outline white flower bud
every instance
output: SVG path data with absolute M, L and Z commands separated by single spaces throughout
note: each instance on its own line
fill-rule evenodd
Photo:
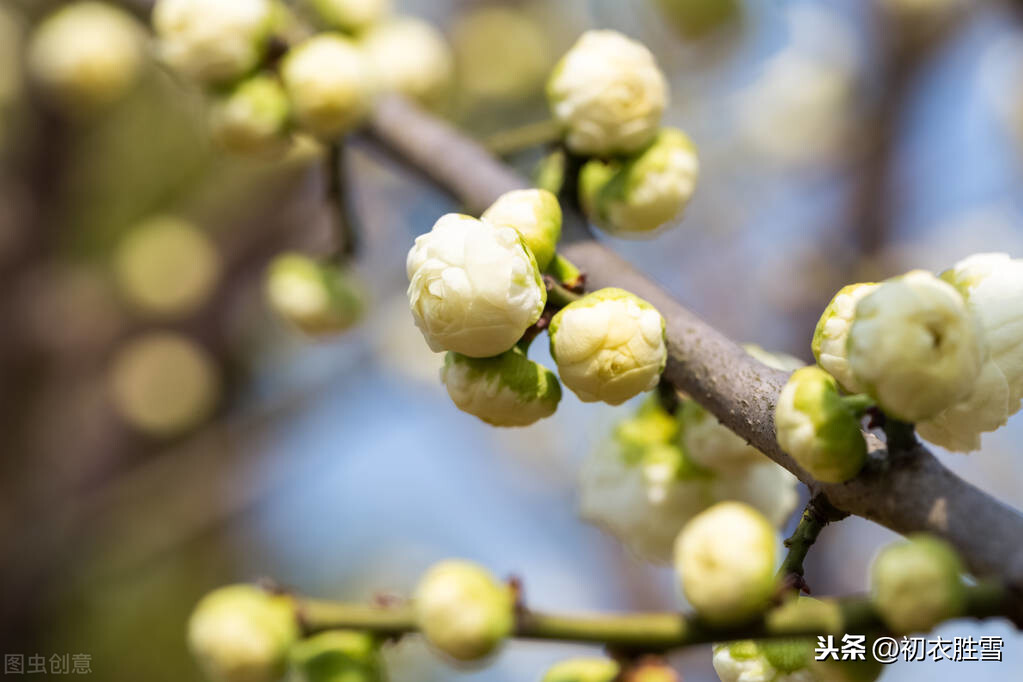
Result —
M 384 90 L 399 93 L 412 98 L 427 106 L 439 106 L 451 91 L 454 75 L 454 59 L 450 48 L 441 33 L 426 21 L 409 17 L 403 17 L 380 25 L 368 32 L 362 42 Z
M 153 25 L 159 39 L 160 52 L 164 60 L 176 70 L 205 84 L 214 85 L 229 82 L 242 76 L 253 70 L 263 57 L 272 28 L 273 8 L 270 0 L 158 0 L 153 11 Z
M 28 47 L 28 66 L 31 75 L 57 103 L 70 111 L 93 110 L 119 99 L 136 81 L 144 61 L 144 33 L 133 17 L 120 9 L 101 2 L 80 2 L 67 5 L 44 19 L 35 30 Z
M 918 434 L 927 440 L 954 452 L 967 452 L 979 449 L 981 445 L 981 433 L 993 431 L 1004 425 L 1009 418 L 1010 388 L 1005 376 L 994 359 L 989 357 L 983 365 L 973 391 L 969 398 L 941 412 L 931 419 L 916 424 Z
M 372 67 L 364 53 L 352 41 L 338 34 L 320 34 L 298 45 L 288 52 L 280 67 L 281 77 L 291 102 L 294 116 L 301 127 L 314 135 L 325 138 L 337 137 L 354 129 L 368 113 L 374 93 Z
M 593 30 L 585 33 L 555 67 L 547 87 L 548 98 L 553 115 L 566 130 L 566 143 L 573 152 L 589 155 L 627 154 L 638 151 L 656 136 L 667 101 L 667 83 L 653 56 L 645 46 L 611 30 Z
M 392 0 L 307 0 L 320 17 L 330 28 L 350 33 L 356 33 L 366 30 L 386 17 L 391 11 Z
M 188 643 L 202 670 L 211 682 L 275 682 L 282 677 L 286 669 L 288 650 L 299 638 L 299 629 L 293 601 L 290 597 L 272 594 L 258 587 L 250 585 L 234 585 L 219 589 L 205 596 L 196 607 L 188 623 Z
M 562 225 L 562 212 L 557 197 L 549 191 L 538 189 L 516 190 L 504 194 L 482 215 L 481 219 L 501 227 L 511 227 L 518 231 L 526 245 L 532 252 L 541 270 L 546 270 L 554 257 L 557 244 L 560 238 Z
M 735 624 L 751 618 L 763 610 L 776 589 L 775 572 L 779 539 L 776 531 L 763 515 L 747 505 L 735 502 L 722 502 L 699 514 L 686 525 L 678 537 L 675 548 L 675 567 L 685 596 L 702 618 L 715 625 Z
M 531 325 L 539 319 L 546 303 L 546 290 L 533 256 L 514 229 L 495 226 L 464 215 L 448 214 L 439 219 L 430 232 L 417 238 L 407 257 L 407 272 L 410 282 L 407 292 L 411 311 L 430 348 L 435 351 L 450 350 L 472 357 L 490 357 L 511 349 Z
M 596 225 L 611 233 L 625 237 L 650 234 L 679 220 L 695 189 L 699 166 L 696 150 L 689 138 L 682 131 L 672 128 L 663 128 L 652 144 L 625 161 L 592 159 L 583 166 L 579 179 L 580 202 Z
M 840 397 L 836 380 L 823 370 L 816 367 L 805 367 L 794 372 L 781 392 L 776 406 L 775 421 L 778 441 L 784 451 L 793 457 L 798 464 L 818 480 L 829 483 L 840 483 L 853 478 L 865 465 L 867 456 L 866 443 L 861 431 L 857 413 Z
M 856 307 L 860 300 L 876 290 L 880 285 L 873 283 L 858 283 L 843 287 L 832 299 L 826 307 L 816 326 L 811 345 L 814 356 L 821 367 L 832 375 L 848 393 L 862 393 L 863 390 L 857 382 L 849 365 L 848 352 L 848 337 L 855 315 Z
M 615 661 L 605 658 L 579 658 L 562 661 L 550 667 L 544 675 L 541 682 L 615 682 L 618 678 L 620 667 Z
M 481 659 L 492 653 L 510 634 L 514 625 L 514 595 L 507 585 L 499 584 L 486 569 L 471 562 L 450 560 L 442 562 L 432 567 L 420 582 L 415 591 L 414 606 L 418 626 L 429 643 L 447 656 L 460 661 L 471 661 Z
M 889 416 L 908 422 L 923 421 L 969 397 L 981 370 L 987 350 L 981 327 L 956 289 L 925 271 L 913 271 L 903 276 L 886 281 L 858 303 L 848 342 L 850 366 L 857 380 Z
M 289 654 L 291 672 L 287 682 L 383 682 L 386 678 L 377 640 L 366 632 L 342 630 L 331 630 L 303 639 L 293 645 Z
M 782 467 L 762 455 L 760 460 L 751 463 L 742 469 L 719 474 L 711 482 L 711 496 L 713 501 L 730 501 L 741 502 L 755 508 L 776 527 L 782 527 L 791 515 L 799 502 L 799 480 Z
M 961 576 L 964 568 L 956 552 L 945 541 L 923 534 L 909 536 L 908 540 L 884 548 L 876 558 L 871 569 L 871 597 L 873 605 L 884 622 L 894 633 L 926 632 L 944 620 L 961 616 L 965 608 L 966 592 Z
M 210 113 L 210 125 L 212 138 L 227 151 L 239 154 L 261 154 L 280 153 L 286 150 L 288 139 L 287 132 L 290 107 L 287 95 L 277 79 L 268 75 L 258 75 L 241 82 L 230 92 L 215 101 Z
M 685 452 L 695 463 L 712 470 L 722 472 L 734 472 L 756 462 L 766 460 L 763 454 L 751 445 L 743 438 L 721 424 L 719 420 L 693 400 L 685 400 L 679 409 L 680 441 Z
M 813 661 L 814 653 L 812 644 L 806 640 L 771 640 L 760 642 L 745 640 L 724 644 L 715 644 L 713 650 L 713 667 L 722 682 L 820 682 L 809 668 Z
M 656 386 L 666 365 L 667 353 L 664 337 L 665 320 L 651 304 L 622 289 L 604 288 L 568 305 L 554 316 L 549 328 L 551 353 L 557 363 L 562 381 L 584 402 L 602 401 L 615 406 Z
M 451 352 L 447 354 L 441 373 L 441 379 L 454 403 L 462 410 L 493 426 L 526 426 L 553 415 L 561 398 L 561 389 L 556 375 L 541 365 L 530 360 L 517 347 L 498 356 L 490 358 L 472 358 Z
M 324 336 L 339 333 L 351 327 L 361 316 L 364 306 L 362 289 L 352 275 L 334 266 L 324 265 L 298 253 L 286 253 L 277 257 L 268 267 L 266 282 L 266 296 L 270 305 L 280 316 L 302 332 L 311 336 Z

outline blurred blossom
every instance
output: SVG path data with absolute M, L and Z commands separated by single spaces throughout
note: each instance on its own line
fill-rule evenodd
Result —
M 440 106 L 450 93 L 454 72 L 454 63 L 451 49 L 442 34 L 428 22 L 413 17 L 402 17 L 377 26 L 367 33 L 362 42 L 385 90 L 397 92 L 416 99 L 425 105 Z
M 656 0 L 658 5 L 680 35 L 687 39 L 699 39 L 737 22 L 742 16 L 742 4 L 740 0 Z
M 123 420 L 139 431 L 158 437 L 169 437 L 181 434 L 195 427 L 209 416 L 216 404 L 220 389 L 220 379 L 213 360 L 203 348 L 185 336 L 169 332 L 152 332 L 129 341 L 118 350 L 113 360 L 108 377 L 109 387 L 115 408 Z
M 217 283 L 221 266 L 217 249 L 206 233 L 185 220 L 168 216 L 159 216 L 150 219 L 132 229 L 117 247 L 114 262 L 114 269 L 118 285 L 124 297 L 142 312 L 162 316 L 181 316 L 194 311 L 206 301 Z

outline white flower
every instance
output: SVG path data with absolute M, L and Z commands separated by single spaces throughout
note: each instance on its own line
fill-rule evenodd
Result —
M 196 607 L 188 623 L 188 643 L 202 670 L 211 682 L 274 682 L 282 677 L 285 672 L 289 647 L 297 641 L 299 636 L 298 620 L 292 599 L 287 596 L 272 594 L 258 587 L 250 585 L 233 585 L 216 590 L 203 598 Z
M 134 18 L 122 10 L 101 2 L 81 2 L 67 5 L 44 19 L 35 30 L 28 47 L 28 67 L 33 78 L 61 105 L 73 111 L 97 108 L 118 99 L 134 84 L 143 65 L 144 34 Z
M 206 84 L 219 84 L 239 78 L 254 69 L 263 57 L 272 27 L 273 15 L 272 3 L 268 0 L 158 0 L 153 11 L 153 25 L 160 42 L 160 51 L 163 59 L 175 69 Z
M 492 653 L 510 634 L 514 625 L 514 598 L 510 587 L 497 582 L 486 569 L 470 562 L 450 560 L 434 565 L 422 579 L 415 590 L 413 605 L 418 626 L 429 643 L 451 658 L 462 661 L 478 660 Z
M 819 365 L 833 376 L 848 393 L 859 393 L 863 392 L 855 378 L 849 365 L 848 354 L 848 338 L 858 302 L 881 286 L 874 283 L 859 283 L 843 287 L 831 300 L 819 319 L 812 339 L 812 351 Z
M 562 225 L 562 212 L 557 198 L 550 191 L 539 189 L 515 190 L 504 194 L 482 215 L 481 220 L 503 227 L 511 227 L 518 231 L 526 245 L 532 251 L 540 269 L 545 270 L 554 257 L 557 243 L 560 238 Z
M 404 17 L 380 25 L 372 29 L 361 42 L 385 90 L 400 93 L 427 105 L 440 105 L 450 91 L 454 75 L 454 59 L 450 48 L 441 33 L 429 23 L 416 18 Z
M 956 288 L 923 271 L 912 271 L 906 275 L 886 281 L 858 303 L 848 342 L 850 364 L 856 379 L 890 416 L 908 422 L 917 422 L 932 418 L 942 411 L 969 397 L 981 370 L 987 351 L 982 329 Z
M 942 621 L 962 615 L 966 602 L 966 592 L 961 576 L 964 568 L 956 552 L 943 540 L 923 534 L 910 535 L 907 540 L 886 547 L 878 554 L 871 568 L 871 600 L 885 624 L 896 634 L 907 634 L 911 632 L 926 632 Z
M 979 449 L 981 445 L 981 433 L 993 431 L 1004 425 L 1009 417 L 1010 389 L 1005 376 L 993 358 L 989 357 L 984 363 L 971 395 L 968 399 L 948 408 L 929 420 L 919 422 L 916 426 L 918 433 L 927 440 L 951 451 L 967 452 Z
M 411 311 L 430 348 L 435 351 L 450 350 L 472 357 L 490 357 L 511 349 L 531 325 L 539 319 L 546 302 L 546 291 L 534 258 L 513 228 L 495 226 L 464 215 L 448 214 L 439 219 L 430 232 L 417 238 L 407 257 L 407 272 L 410 283 L 407 292 Z
M 258 75 L 241 82 L 230 92 L 216 100 L 211 110 L 210 121 L 211 134 L 215 141 L 228 151 L 241 154 L 254 154 L 283 152 L 287 146 L 287 131 L 290 106 L 287 96 L 278 80 L 268 75 Z
M 612 30 L 593 30 L 585 33 L 555 67 L 548 84 L 548 98 L 553 115 L 566 129 L 566 142 L 570 149 L 579 154 L 600 155 L 636 152 L 652 140 L 659 129 L 662 114 L 667 103 L 667 83 L 651 52 L 644 46 Z
M 265 291 L 269 304 L 280 316 L 302 332 L 311 336 L 324 336 L 338 333 L 349 328 L 360 319 L 364 305 L 362 289 L 351 274 L 333 266 L 321 264 L 305 256 L 295 253 L 285 253 L 274 259 L 267 271 Z
M 679 219 L 694 192 L 699 168 L 695 147 L 682 131 L 671 128 L 663 128 L 652 144 L 625 161 L 592 159 L 583 166 L 579 180 L 580 201 L 589 217 L 600 227 L 619 236 L 648 234 Z
M 846 481 L 857 475 L 866 463 L 867 452 L 857 413 L 844 402 L 839 394 L 836 380 L 822 369 L 815 367 L 806 367 L 794 371 L 781 392 L 776 406 L 775 421 L 778 441 L 784 451 L 815 478 L 823 482 L 838 483 Z
M 759 512 L 745 504 L 734 502 L 722 502 L 701 513 L 687 523 L 678 537 L 675 547 L 675 568 L 686 598 L 704 619 L 713 624 L 723 625 L 739 623 L 757 614 L 766 607 L 776 588 L 775 573 L 779 539 L 774 527 Z
M 347 32 L 358 32 L 366 30 L 387 16 L 391 11 L 392 0 L 308 0 L 319 15 L 331 28 Z
M 812 646 L 800 640 L 783 640 L 774 644 L 745 640 L 724 644 L 716 644 L 713 648 L 713 667 L 722 682 L 823 682 L 809 668 L 813 654 Z M 787 652 L 779 651 L 783 647 L 798 649 L 787 656 Z M 772 664 L 771 658 L 783 666 L 780 670 Z
M 552 415 L 556 409 L 561 397 L 560 385 L 556 376 L 544 367 L 530 360 L 519 350 L 514 348 L 498 356 L 490 358 L 472 358 L 449 352 L 441 372 L 441 379 L 454 403 L 462 410 L 493 426 L 525 426 Z
M 666 364 L 667 352 L 664 337 L 664 319 L 652 305 L 630 293 L 617 288 L 604 288 L 568 305 L 555 315 L 550 325 L 550 347 L 563 382 L 584 402 L 603 401 L 615 406 L 656 386 Z
M 350 40 L 338 34 L 320 34 L 300 44 L 288 52 L 280 67 L 281 77 L 292 104 L 294 117 L 301 127 L 315 135 L 326 138 L 335 137 L 348 132 L 360 123 L 369 110 L 374 92 L 372 67 L 364 53 Z

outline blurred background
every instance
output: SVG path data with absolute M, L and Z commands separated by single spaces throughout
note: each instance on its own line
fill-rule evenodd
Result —
M 584 405 L 567 392 L 556 416 L 524 430 L 494 430 L 453 407 L 437 377 L 441 357 L 428 352 L 407 311 L 403 262 L 412 238 L 455 204 L 357 139 L 349 155 L 349 187 L 361 232 L 358 271 L 372 298 L 365 323 L 336 341 L 311 343 L 284 326 L 265 307 L 262 292 L 264 265 L 284 248 L 327 254 L 334 240 L 317 149 L 298 149 L 273 162 L 229 158 L 208 142 L 202 95 L 152 62 L 144 65 L 130 93 L 98 114 L 78 115 L 47 100 L 25 72 L 25 53 L 34 26 L 58 1 L 0 0 L 0 639 L 4 653 L 89 653 L 94 676 L 113 681 L 199 679 L 184 645 L 184 621 L 198 597 L 218 585 L 267 576 L 310 595 L 368 601 L 377 593 L 407 593 L 429 563 L 456 555 L 523 579 L 528 603 L 543 609 L 668 609 L 678 602 L 670 570 L 638 562 L 610 537 L 577 519 L 575 485 L 579 461 L 630 408 Z M 397 0 L 398 10 L 432 21 L 450 41 L 457 63 L 457 88 L 443 113 L 477 138 L 547 118 L 543 83 L 554 61 L 588 27 L 613 27 L 649 45 L 671 81 L 672 103 L 665 122 L 687 130 L 700 149 L 702 179 L 684 222 L 652 241 L 613 244 L 691 308 L 734 338 L 807 358 L 815 318 L 840 285 L 918 268 L 941 269 L 978 250 L 1023 253 L 1023 3 L 973 0 Z M 387 649 L 392 680 L 535 680 L 548 664 L 585 648 L 513 642 L 488 669 L 455 672 L 431 657 L 415 637 Z M 893 534 L 853 517 L 825 530 L 807 565 L 815 595 L 863 591 L 871 555 Z M 1006 637 L 1005 663 L 901 663 L 889 667 L 883 680 L 1023 679 L 1023 638 L 1004 623 L 953 622 L 936 633 L 946 637 L 991 634 Z M 1022 420 L 986 437 L 980 453 L 941 456 L 959 474 L 1012 505 L 1023 506 Z M 688 681 L 715 680 L 708 646 L 673 658 Z M 541 156 L 535 150 L 508 159 L 526 174 Z M 122 4 L 146 23 L 149 3 L 123 0 Z

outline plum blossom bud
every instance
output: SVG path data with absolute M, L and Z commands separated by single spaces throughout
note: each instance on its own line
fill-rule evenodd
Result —
M 956 288 L 923 271 L 913 271 L 903 276 L 886 281 L 858 303 L 848 341 L 850 366 L 856 379 L 890 417 L 909 422 L 923 421 L 969 397 L 979 376 L 987 351 L 982 329 Z
M 704 619 L 713 624 L 726 625 L 742 622 L 756 615 L 766 607 L 776 588 L 775 572 L 779 539 L 777 532 L 764 516 L 748 505 L 735 502 L 722 502 L 699 514 L 688 523 L 679 535 L 675 547 L 675 568 L 686 598 Z
M 515 230 L 509 227 L 499 227 L 464 215 L 448 214 L 439 219 L 430 232 L 418 237 L 407 258 L 407 272 L 410 282 L 407 293 L 412 314 L 431 349 L 435 351 L 450 350 L 471 357 L 491 357 L 511 349 L 531 325 L 539 319 L 546 303 L 546 290 L 534 257 Z
M 360 123 L 370 108 L 374 90 L 372 67 L 364 53 L 350 40 L 339 34 L 320 34 L 301 43 L 287 53 L 280 67 L 281 78 L 292 105 L 293 115 L 300 126 L 311 134 L 324 138 L 333 138 L 351 131 Z
M 819 365 L 836 379 L 843 389 L 850 393 L 862 393 L 863 389 L 856 380 L 849 365 L 848 352 L 848 339 L 858 302 L 881 286 L 874 283 L 859 283 L 845 286 L 832 298 L 819 319 L 812 340 L 812 351 Z
M 441 379 L 454 403 L 462 410 L 494 426 L 525 426 L 552 415 L 556 409 L 561 397 L 560 385 L 555 374 L 544 367 L 528 359 L 521 350 L 514 348 L 498 356 L 490 358 L 472 358 L 451 352 L 447 354 L 441 373 Z
M 646 235 L 679 220 L 695 189 L 699 166 L 696 150 L 689 138 L 682 131 L 672 128 L 663 128 L 652 144 L 627 160 L 610 160 L 592 159 L 583 166 L 579 180 L 580 201 L 589 217 L 602 229 L 622 237 Z
M 362 44 L 375 70 L 384 90 L 399 93 L 412 98 L 427 106 L 440 106 L 451 91 L 454 75 L 454 59 L 451 49 L 440 32 L 426 21 L 409 17 L 404 17 L 382 24 L 368 32 L 364 38 Z
M 496 581 L 488 571 L 479 565 L 465 561 L 449 560 L 437 564 L 428 571 L 415 590 L 414 603 L 417 624 L 428 642 L 438 650 L 456 660 L 463 661 L 479 660 L 494 652 L 510 634 L 514 625 L 514 597 L 511 588 Z
M 713 651 L 713 667 L 722 682 L 816 682 L 817 678 L 810 673 L 808 669 L 812 664 L 814 656 L 813 644 L 809 641 L 801 639 L 783 640 L 759 641 L 745 640 L 715 645 Z
M 350 33 L 357 33 L 368 29 L 385 18 L 391 11 L 392 0 L 308 0 L 318 15 L 330 28 Z
M 271 0 L 158 0 L 153 11 L 153 25 L 159 40 L 160 54 L 167 63 L 178 71 L 207 85 L 221 85 L 243 76 L 258 66 L 264 55 L 273 25 L 274 12 Z
M 549 191 L 538 189 L 516 190 L 504 194 L 482 215 L 481 219 L 501 227 L 511 227 L 518 231 L 526 245 L 532 252 L 541 270 L 546 270 L 554 257 L 557 244 L 560 238 L 562 225 L 562 212 L 557 197 Z
M 311 336 L 324 336 L 341 332 L 349 328 L 360 319 L 364 306 L 364 299 L 361 287 L 351 274 L 334 266 L 321 264 L 305 256 L 295 253 L 286 253 L 277 257 L 268 268 L 265 286 L 266 297 L 271 307 L 283 318 L 300 331 Z
M 559 662 L 549 668 L 544 675 L 541 682 L 613 682 L 618 679 L 620 667 L 615 661 L 605 658 L 577 658 Z
M 289 655 L 291 674 L 287 679 L 291 682 L 385 682 L 385 675 L 377 640 L 371 635 L 360 631 L 334 630 L 314 635 L 298 642 L 292 647 Z
M 680 427 L 680 442 L 687 455 L 699 465 L 720 472 L 735 471 L 758 461 L 767 459 L 743 438 L 729 429 L 695 401 L 687 400 L 682 403 L 678 415 Z
M 288 650 L 299 638 L 299 629 L 294 604 L 290 597 L 272 594 L 254 585 L 233 585 L 216 590 L 203 598 L 192 613 L 188 625 L 188 642 L 192 652 L 206 676 L 212 682 L 276 682 L 286 671 Z
M 213 139 L 227 151 L 239 154 L 262 154 L 282 152 L 287 148 L 287 132 L 290 107 L 287 95 L 277 79 L 268 75 L 258 75 L 241 82 L 230 92 L 215 101 L 210 114 L 210 128 Z
M 866 443 L 861 432 L 857 413 L 840 397 L 836 380 L 826 372 L 816 367 L 805 367 L 794 372 L 781 392 L 776 406 L 775 421 L 778 441 L 782 448 L 816 479 L 827 483 L 838 483 L 846 481 L 857 475 L 866 463 Z
M 120 98 L 136 81 L 144 61 L 144 33 L 133 17 L 120 9 L 101 2 L 80 2 L 67 5 L 44 19 L 35 30 L 28 47 L 28 65 L 30 74 L 57 103 L 72 112 L 95 110 Z
M 664 337 L 665 321 L 658 311 L 649 303 L 622 289 L 604 288 L 568 305 L 555 315 L 550 325 L 550 347 L 563 382 L 584 402 L 602 401 L 615 406 L 656 386 L 666 365 L 667 353 Z
M 954 549 L 943 540 L 924 534 L 912 534 L 904 541 L 884 547 L 875 559 L 871 569 L 871 600 L 882 620 L 896 634 L 928 631 L 942 621 L 962 615 L 966 601 L 966 592 L 961 576 L 965 568 Z
M 760 461 L 756 461 L 736 471 L 723 472 L 712 478 L 711 493 L 713 501 L 735 501 L 744 503 L 756 509 L 776 527 L 783 526 L 794 510 L 799 502 L 798 479 L 782 467 L 764 456 Z
M 547 86 L 548 99 L 552 113 L 566 131 L 566 145 L 577 154 L 591 155 L 629 154 L 640 150 L 656 136 L 667 101 L 667 82 L 649 50 L 644 46 L 612 30 L 592 30 L 585 33 L 555 67 Z

